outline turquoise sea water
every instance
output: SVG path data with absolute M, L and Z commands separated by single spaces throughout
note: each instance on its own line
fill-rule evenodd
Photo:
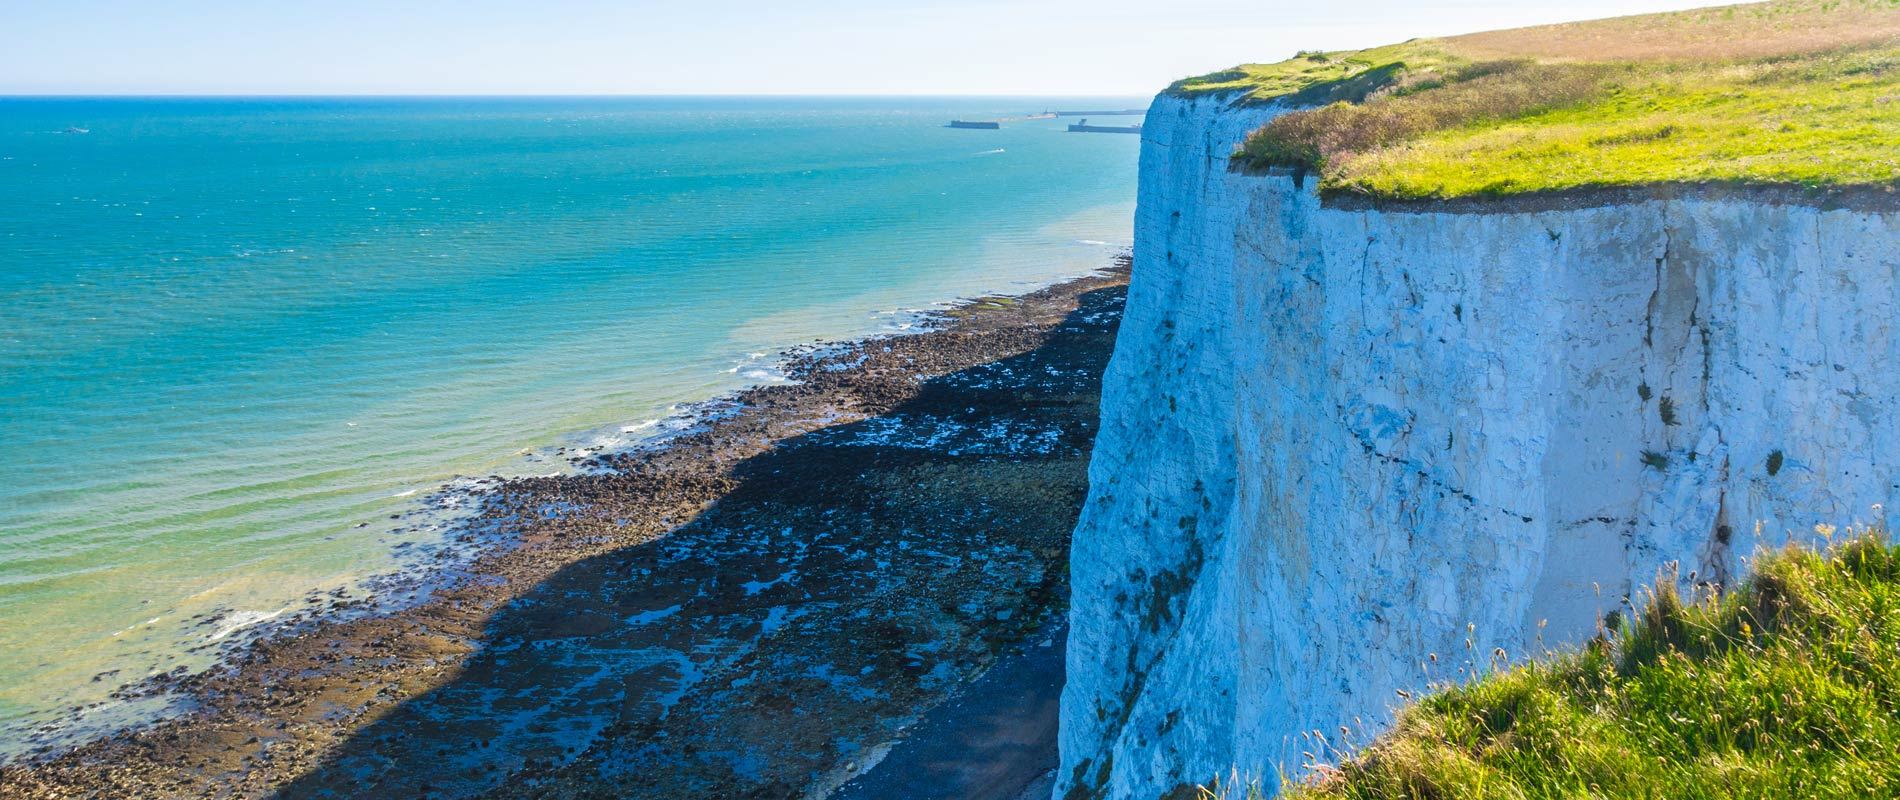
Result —
M 1020 290 L 1097 268 L 1130 239 L 1138 136 L 1064 134 L 1065 119 L 1018 123 L 995 132 L 945 129 L 947 119 L 994 117 L 1068 106 L 1136 106 L 1140 99 L 0 99 L 0 755 L 20 750 L 32 729 L 147 673 L 207 663 L 206 644 L 301 605 L 301 598 L 404 565 L 392 520 L 453 476 L 554 471 L 547 448 L 636 439 L 675 406 L 771 377 L 772 354 L 793 343 L 887 330 L 908 310 L 983 292 Z

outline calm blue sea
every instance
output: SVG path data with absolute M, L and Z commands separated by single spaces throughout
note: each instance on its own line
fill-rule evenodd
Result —
M 1020 290 L 1096 269 L 1130 240 L 1138 136 L 1065 134 L 1066 120 L 1021 122 L 993 131 L 948 130 L 944 122 L 1070 107 L 1139 107 L 1144 99 L 720 99 L 0 99 L 0 755 L 20 749 L 34 728 L 147 673 L 204 664 L 220 638 L 301 607 L 302 597 L 401 567 L 418 534 L 392 534 L 393 520 L 453 476 L 556 471 L 548 448 L 637 439 L 677 406 L 772 377 L 773 354 L 792 344 L 890 329 L 910 310 L 979 293 Z

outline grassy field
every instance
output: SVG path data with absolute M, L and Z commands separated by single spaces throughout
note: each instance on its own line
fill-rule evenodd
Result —
M 1573 654 L 1507 669 L 1426 696 L 1401 713 L 1392 731 L 1335 767 L 1321 768 L 1286 794 L 1298 800 L 1425 798 L 1871 798 L 1900 796 L 1900 550 L 1871 534 L 1845 541 L 1824 554 L 1790 548 L 1761 559 L 1749 583 L 1720 597 L 1687 602 L 1664 580 L 1637 616 Z M 1235 797 L 1259 795 L 1257 790 L 1218 793 Z
M 1320 176 L 1322 191 L 1401 199 L 1484 197 L 1656 184 L 1796 185 L 1816 192 L 1900 189 L 1900 0 L 1782 0 L 1774 2 L 1414 41 L 1361 51 L 1302 54 L 1281 63 L 1253 65 L 1179 82 L 1170 91 L 1182 94 L 1216 93 L 1250 103 L 1281 103 L 1305 109 L 1281 115 L 1249 137 L 1235 157 L 1252 167 L 1287 167 Z

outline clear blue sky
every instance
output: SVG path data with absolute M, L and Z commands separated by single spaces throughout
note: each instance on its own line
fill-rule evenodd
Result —
M 1251 61 L 1279 60 L 1300 49 L 1341 49 L 1449 33 L 1706 5 L 1708 0 L 1578 0 L 1542 3 L 1519 0 L 1251 0 L 1053 0 L 1025 4 L 995 0 L 701 0 L 694 2 L 568 0 L 0 0 L 0 93 L 523 93 L 994 94 L 1150 94 L 1173 79 Z

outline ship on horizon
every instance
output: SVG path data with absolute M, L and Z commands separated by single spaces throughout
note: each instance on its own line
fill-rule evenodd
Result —
M 1068 132 L 1120 133 L 1130 133 L 1139 134 L 1142 130 L 1142 123 L 1125 126 L 1112 126 L 1090 125 L 1088 119 L 1084 118 L 1080 123 L 1068 125 Z

